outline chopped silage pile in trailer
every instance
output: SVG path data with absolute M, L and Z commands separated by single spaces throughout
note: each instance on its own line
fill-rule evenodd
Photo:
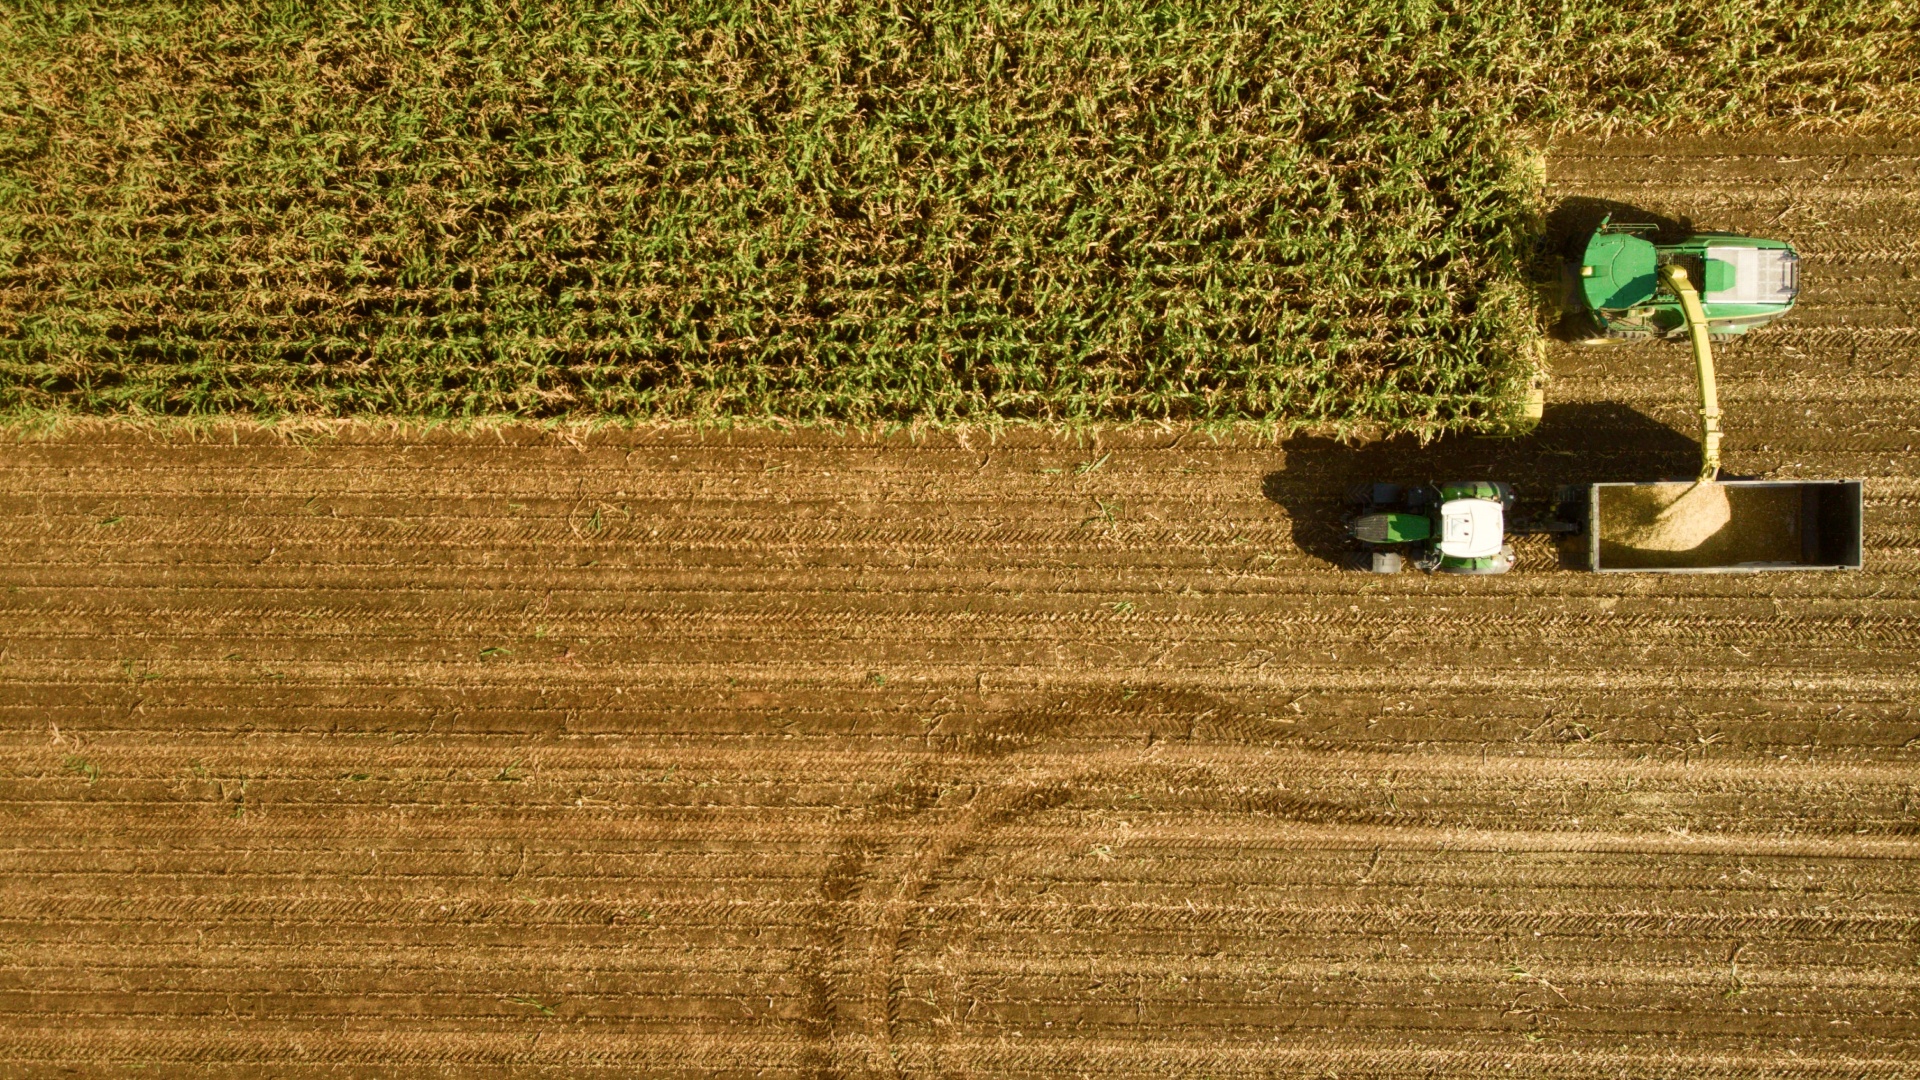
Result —
M 1716 482 L 1702 481 L 1676 494 L 1664 486 L 1633 493 L 1634 498 L 1622 501 L 1629 504 L 1635 513 L 1633 527 L 1620 538 L 1624 545 L 1642 550 L 1672 552 L 1691 551 L 1715 536 L 1729 523 L 1731 512 L 1725 486 Z
M 1603 565 L 1616 569 L 1728 566 L 1741 564 L 1795 562 L 1801 558 L 1801 493 L 1797 488 L 1732 486 L 1713 482 L 1678 482 L 1601 488 L 1596 522 Z

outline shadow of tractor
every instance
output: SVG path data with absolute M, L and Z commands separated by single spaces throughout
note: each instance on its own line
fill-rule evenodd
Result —
M 1511 483 L 1519 500 L 1512 517 L 1517 522 L 1550 514 L 1556 492 L 1563 487 L 1583 487 L 1597 482 L 1692 478 L 1697 473 L 1700 449 L 1694 439 L 1628 407 L 1611 403 L 1549 404 L 1539 425 L 1520 437 L 1447 436 L 1424 445 L 1407 436 L 1355 446 L 1324 438 L 1300 437 L 1282 443 L 1286 464 L 1263 478 L 1264 496 L 1285 508 L 1293 523 L 1293 541 L 1299 550 L 1330 563 L 1344 565 L 1353 547 L 1343 528 L 1348 491 L 1361 484 L 1487 480 Z M 1584 537 L 1570 537 L 1559 544 L 1562 566 L 1584 566 Z

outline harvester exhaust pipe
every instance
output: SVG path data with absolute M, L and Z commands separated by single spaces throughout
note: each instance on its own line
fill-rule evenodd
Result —
M 1696 366 L 1700 400 L 1702 459 L 1699 480 L 1704 483 L 1715 482 L 1720 467 L 1721 415 L 1718 404 L 1715 371 L 1704 309 L 1684 267 L 1670 263 L 1659 266 L 1659 275 L 1679 298 L 1685 317 Z

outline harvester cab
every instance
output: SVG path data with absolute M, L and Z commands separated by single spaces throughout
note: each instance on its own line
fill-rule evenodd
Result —
M 1512 569 L 1514 550 L 1506 541 L 1506 515 L 1515 500 L 1508 485 L 1481 481 L 1402 488 L 1393 484 L 1366 484 L 1352 493 L 1353 513 L 1347 523 L 1348 533 L 1360 545 L 1361 568 L 1378 573 L 1396 573 L 1409 564 L 1421 570 L 1455 574 L 1500 574 Z
M 1670 285 L 1662 268 L 1680 268 L 1697 287 L 1708 335 L 1722 338 L 1738 335 L 1770 322 L 1791 310 L 1798 293 L 1799 255 L 1786 242 L 1721 233 L 1698 233 L 1670 245 L 1654 242 L 1655 226 L 1612 223 L 1610 216 L 1590 235 L 1580 257 L 1569 269 L 1576 286 L 1573 292 L 1589 323 L 1590 341 L 1682 338 L 1690 332 L 1681 297 Z

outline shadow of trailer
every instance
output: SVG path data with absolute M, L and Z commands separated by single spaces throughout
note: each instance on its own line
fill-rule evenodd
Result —
M 1648 540 L 1659 532 L 1655 525 L 1695 487 L 1694 482 L 1598 483 L 1589 488 L 1587 510 L 1588 568 L 1596 572 L 1738 573 L 1777 570 L 1859 570 L 1862 565 L 1863 482 L 1859 481 L 1773 481 L 1737 480 L 1718 482 L 1725 500 L 1707 535 L 1683 546 Z

